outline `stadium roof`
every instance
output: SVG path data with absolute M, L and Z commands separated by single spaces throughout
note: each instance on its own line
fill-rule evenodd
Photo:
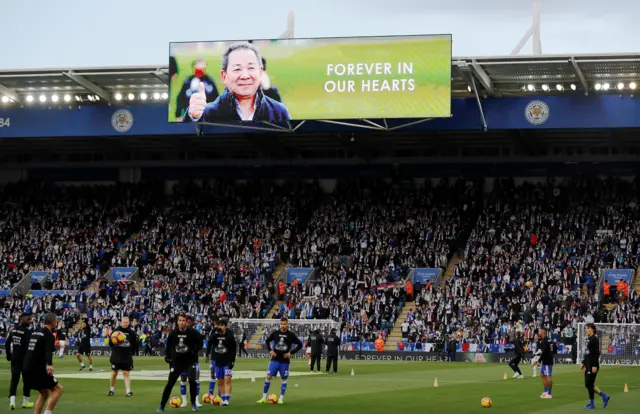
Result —
M 622 83 L 622 89 L 629 91 L 630 87 L 640 82 L 640 54 L 584 55 L 568 55 L 481 57 L 453 57 L 452 62 L 452 97 L 473 97 L 473 84 L 477 85 L 479 96 L 510 96 L 544 92 L 549 94 L 576 93 L 618 93 L 618 84 Z M 118 92 L 126 99 L 129 94 L 133 94 L 133 103 L 140 102 L 140 97 L 144 92 L 151 99 L 157 92 L 160 96 L 167 91 L 169 80 L 167 65 L 129 67 L 10 70 L 0 71 L 0 94 L 24 104 L 28 95 L 70 95 L 73 102 L 85 104 L 104 104 L 108 101 L 114 101 L 114 97 Z

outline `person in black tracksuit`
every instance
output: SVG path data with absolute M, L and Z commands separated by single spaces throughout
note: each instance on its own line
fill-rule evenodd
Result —
M 519 363 L 520 363 L 525 353 L 524 346 L 520 334 L 516 334 L 516 337 L 513 342 L 514 348 L 515 356 L 508 364 L 509 366 L 515 373 L 514 377 L 524 378 L 524 377 L 519 367 Z
M 43 409 L 49 412 L 53 411 L 57 403 L 63 392 L 63 388 L 58 382 L 54 375 L 53 358 L 55 351 L 55 339 L 53 333 L 54 328 L 57 324 L 57 317 L 52 313 L 48 313 L 44 319 L 42 328 L 34 330 L 31 334 L 28 347 L 23 360 L 23 381 L 29 389 L 38 391 L 40 395 L 34 406 L 34 413 L 41 413 Z
M 90 366 L 90 371 L 93 371 L 93 361 L 91 355 L 91 330 L 88 324 L 88 319 L 84 319 L 82 323 L 81 328 L 78 333 L 77 339 L 79 344 L 76 356 L 78 361 L 80 364 L 80 371 L 85 370 L 85 365 L 82 358 L 82 355 L 86 355 L 88 359 Z
M 316 365 L 319 373 L 321 370 L 321 357 L 324 343 L 324 339 L 318 330 L 314 330 L 310 335 L 307 340 L 308 344 L 311 348 L 311 360 L 310 371 L 313 372 Z
M 160 412 L 164 411 L 172 390 L 182 372 L 186 371 L 189 383 L 191 404 L 193 411 L 197 411 L 196 400 L 197 395 L 196 374 L 196 364 L 198 353 L 202 348 L 203 343 L 201 335 L 194 329 L 187 327 L 187 317 L 184 313 L 178 316 L 177 328 L 170 333 L 167 340 L 165 361 L 171 366 L 167 384 L 164 389 L 160 406 L 157 411 Z
M 137 354 L 138 350 L 138 345 L 137 334 L 130 326 L 130 321 L 128 317 L 124 317 L 121 321 L 121 326 L 114 330 L 122 332 L 126 338 L 122 344 L 114 344 L 110 339 L 109 344 L 112 352 L 110 358 L 112 371 L 110 379 L 110 388 L 108 396 L 114 396 L 116 380 L 118 372 L 122 370 L 126 389 L 126 397 L 132 397 L 131 385 L 129 373 L 134 367 L 133 356 Z
M 457 341 L 456 340 L 454 335 L 451 335 L 449 340 L 448 343 L 448 347 L 447 351 L 448 351 L 449 362 L 455 362 L 456 358 Z
M 581 369 L 585 371 L 585 387 L 587 388 L 589 395 L 589 404 L 584 408 L 589 409 L 595 409 L 594 398 L 596 392 L 603 398 L 603 406 L 606 408 L 611 397 L 603 392 L 597 387 L 595 385 L 596 378 L 599 371 L 600 344 L 599 339 L 597 336 L 597 329 L 594 323 L 586 323 L 587 345 L 584 357 L 582 362 Z
M 9 334 L 5 344 L 5 348 L 7 360 L 11 362 L 11 378 L 9 394 L 10 396 L 10 409 L 15 409 L 15 400 L 19 381 L 22 373 L 24 357 L 27 351 L 31 334 L 29 327 L 32 322 L 32 318 L 30 314 L 24 313 L 20 316 L 19 324 Z M 29 402 L 30 394 L 30 390 L 23 380 L 23 408 L 32 408 L 34 404 Z
M 239 342 L 237 347 L 238 349 L 238 357 L 241 357 L 243 352 L 246 357 L 250 356 L 249 355 L 245 347 L 245 344 L 247 340 L 247 333 L 245 329 L 243 329 L 242 337 L 240 342 Z
M 338 359 L 339 347 L 341 343 L 340 339 L 337 335 L 335 329 L 332 329 L 330 335 L 326 340 L 327 352 L 326 372 L 329 373 L 331 367 L 333 364 L 333 373 L 337 375 L 338 365 Z
M 60 326 L 55 332 L 55 338 L 59 345 L 59 355 L 58 353 L 59 358 L 64 358 L 64 351 L 67 344 L 67 337 L 68 339 L 67 331 L 65 327 L 64 323 L 60 325 Z

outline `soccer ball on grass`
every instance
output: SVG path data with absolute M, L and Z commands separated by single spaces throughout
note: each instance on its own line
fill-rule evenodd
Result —
M 177 397 L 174 397 L 170 399 L 170 403 L 169 403 L 172 408 L 180 408 L 181 404 L 182 406 L 182 402 L 181 398 Z
M 119 331 L 116 331 L 112 333 L 110 337 L 111 341 L 114 345 L 119 345 L 125 342 L 126 338 L 125 334 Z
M 481 401 L 481 406 L 484 408 L 490 408 L 492 405 L 492 400 L 488 397 L 484 397 Z
M 202 398 L 202 402 L 205 404 L 213 404 L 213 401 L 214 397 L 212 394 L 208 393 L 205 393 Z
M 222 398 L 221 400 L 220 396 L 217 395 L 213 398 L 212 403 L 215 406 L 220 406 L 222 402 Z
M 276 404 L 278 401 L 278 396 L 276 394 L 272 394 L 268 396 L 267 401 L 268 403 L 272 404 Z

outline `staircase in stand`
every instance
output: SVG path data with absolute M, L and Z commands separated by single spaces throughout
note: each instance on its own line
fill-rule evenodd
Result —
M 402 333 L 401 326 L 403 322 L 407 319 L 407 315 L 410 310 L 415 310 L 415 302 L 406 302 L 404 305 L 398 318 L 397 318 L 393 328 L 387 338 L 384 349 L 386 351 L 397 351 L 397 344 L 402 341 Z
M 452 256 L 452 257 L 447 266 L 442 282 L 449 280 L 453 277 L 456 265 L 461 262 L 463 261 L 463 260 L 462 256 L 457 253 Z

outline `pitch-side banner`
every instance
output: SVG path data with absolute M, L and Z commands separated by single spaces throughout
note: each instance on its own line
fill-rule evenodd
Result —
M 211 122 L 256 121 L 279 122 L 294 120 L 358 119 L 377 118 L 442 118 L 451 116 L 451 35 L 422 35 L 412 36 L 262 40 L 246 41 L 188 42 L 170 44 L 170 89 L 169 122 Z
M 448 355 L 445 353 L 431 352 L 422 352 L 418 353 L 406 352 L 362 352 L 346 351 L 339 353 L 339 359 L 344 360 L 385 361 L 441 362 L 448 362 Z M 456 362 L 496 363 L 507 364 L 516 354 L 486 354 L 483 361 L 475 360 L 467 358 L 461 353 L 456 353 Z M 622 366 L 640 366 L 640 358 L 634 357 L 614 361 L 605 361 L 609 364 L 613 364 L 618 361 Z M 97 356 L 111 356 L 111 349 L 107 346 L 92 346 L 92 355 Z M 269 354 L 263 350 L 247 349 L 248 356 L 255 358 L 262 358 L 266 360 L 270 358 Z M 573 361 L 569 358 L 556 356 L 554 364 L 573 364 Z M 164 356 L 166 348 L 160 347 L 155 349 L 147 355 L 154 356 Z M 66 355 L 70 356 L 75 355 L 77 351 L 77 347 L 73 346 L 68 346 L 65 350 Z M 302 351 L 292 355 L 292 359 L 302 359 L 306 358 Z M 0 339 L 0 355 L 5 355 L 5 349 Z M 138 355 L 142 358 L 145 354 L 145 350 L 140 350 Z M 531 360 L 525 359 L 521 362 L 528 365 Z M 200 351 L 200 357 L 204 357 L 204 352 Z M 323 354 L 322 359 L 327 357 Z

